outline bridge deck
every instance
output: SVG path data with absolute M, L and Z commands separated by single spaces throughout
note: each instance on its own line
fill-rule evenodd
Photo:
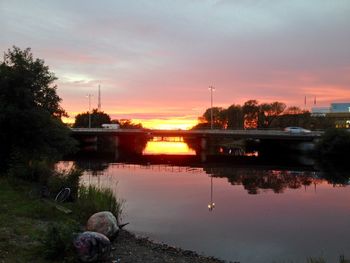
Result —
M 279 130 L 171 130 L 137 129 L 117 129 L 95 128 L 73 128 L 72 130 L 73 134 L 77 134 L 96 135 L 100 134 L 131 135 L 143 135 L 151 137 L 212 137 L 235 138 L 267 139 L 274 139 L 297 140 L 304 140 L 309 141 L 320 137 L 324 133 L 319 131 L 315 131 L 308 133 L 292 133 Z

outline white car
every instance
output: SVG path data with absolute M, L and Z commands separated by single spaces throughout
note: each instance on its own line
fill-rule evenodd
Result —
M 309 133 L 312 131 L 299 127 L 287 127 L 283 130 L 286 132 L 293 133 Z

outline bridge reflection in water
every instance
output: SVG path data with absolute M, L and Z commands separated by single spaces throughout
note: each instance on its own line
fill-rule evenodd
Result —
M 164 154 L 175 155 L 194 155 L 196 154 L 195 150 L 191 149 L 190 148 L 186 142 L 185 144 L 183 137 L 154 137 L 152 140 L 148 141 L 145 148 L 142 153 L 144 155 Z

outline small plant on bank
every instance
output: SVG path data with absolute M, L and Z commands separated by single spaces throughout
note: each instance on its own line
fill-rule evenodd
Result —
M 80 231 L 79 226 L 75 221 L 71 223 L 64 223 L 66 224 L 60 223 L 61 224 L 56 223 L 48 227 L 48 228 L 42 239 L 40 239 L 42 246 L 42 251 L 43 255 L 46 259 L 53 260 L 64 260 L 64 262 L 76 262 L 77 260 L 72 242 L 74 235 Z
M 54 172 L 53 175 L 48 178 L 47 187 L 48 185 L 48 190 L 55 195 L 56 194 L 61 190 L 64 188 L 70 188 L 70 198 L 69 200 L 73 201 L 77 199 L 79 186 L 79 181 L 82 174 L 82 170 L 74 168 L 74 169 L 69 170 L 68 172 L 64 171 L 60 172 Z
M 79 214 L 84 223 L 92 214 L 103 211 L 109 211 L 118 219 L 122 211 L 122 201 L 118 200 L 112 190 L 108 189 L 100 189 L 94 186 L 80 186 L 78 194 L 77 206 L 79 209 Z

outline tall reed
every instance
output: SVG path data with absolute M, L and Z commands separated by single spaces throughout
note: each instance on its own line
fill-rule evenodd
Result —
M 110 211 L 117 219 L 120 217 L 122 210 L 122 201 L 117 198 L 113 192 L 113 191 L 107 188 L 101 189 L 94 186 L 87 186 L 81 185 L 79 188 L 78 193 L 77 206 L 79 210 L 79 214 L 84 223 L 92 214 L 103 211 Z

